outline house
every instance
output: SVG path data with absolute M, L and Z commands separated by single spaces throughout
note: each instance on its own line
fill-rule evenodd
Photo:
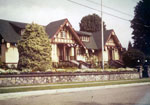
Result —
M 56 21 L 55 21 L 48 24 L 49 25 L 44 26 L 50 40 L 50 42 L 52 46 L 52 61 L 53 63 L 57 63 L 65 61 L 74 61 L 75 64 L 79 61 L 85 62 L 87 61 L 87 57 L 89 57 L 93 55 L 97 56 L 99 64 L 101 61 L 101 51 L 102 53 L 101 46 L 101 32 L 94 32 L 94 33 L 79 31 L 75 31 L 72 26 L 68 20 L 69 19 L 64 19 Z M 19 56 L 17 48 L 17 41 L 20 40 L 20 37 L 25 29 L 26 23 L 16 22 L 4 20 L 0 20 L 0 35 L 1 55 L 1 62 L 2 62 L 8 65 L 17 65 L 19 58 Z M 114 31 L 115 30 L 106 30 L 104 33 L 104 60 L 106 64 L 110 61 L 119 61 L 121 60 L 121 56 L 122 46 L 117 37 Z

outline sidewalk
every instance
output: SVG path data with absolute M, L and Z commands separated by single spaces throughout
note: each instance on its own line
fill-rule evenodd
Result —
M 47 90 L 31 91 L 25 92 L 9 93 L 1 94 L 0 96 L 0 100 L 4 100 L 12 98 L 18 98 L 28 96 L 42 95 L 47 94 L 57 94 L 71 92 L 87 91 L 99 89 L 102 89 L 115 88 L 123 87 L 134 86 L 150 85 L 150 82 L 145 82 L 147 83 L 136 83 L 128 84 L 114 85 L 98 86 L 90 87 L 74 88 L 61 89 Z

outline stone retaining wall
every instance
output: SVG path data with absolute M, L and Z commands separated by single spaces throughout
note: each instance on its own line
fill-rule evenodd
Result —
M 20 85 L 37 84 L 43 84 L 52 83 L 71 82 L 78 82 L 91 81 L 95 81 L 112 80 L 120 80 L 131 79 L 135 79 L 140 78 L 138 72 L 128 72 L 126 73 L 108 73 L 110 74 L 106 73 L 107 74 L 103 73 L 61 73 L 57 74 L 59 73 L 53 74 L 27 74 L 11 75 L 0 75 L 0 86 L 11 86 Z

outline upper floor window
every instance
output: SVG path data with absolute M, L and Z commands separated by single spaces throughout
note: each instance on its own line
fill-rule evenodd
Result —
M 89 37 L 85 36 L 83 36 L 82 35 L 81 40 L 85 42 L 89 42 Z
M 62 38 L 66 38 L 66 34 L 65 31 L 61 31 L 61 36 Z

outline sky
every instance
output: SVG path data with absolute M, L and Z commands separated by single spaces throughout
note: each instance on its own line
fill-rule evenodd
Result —
M 33 22 L 37 23 L 41 25 L 46 25 L 53 21 L 56 21 L 62 19 L 67 18 L 72 25 L 75 30 L 79 30 L 79 24 L 82 18 L 82 17 L 95 13 L 101 16 L 101 13 L 97 11 L 84 7 L 68 1 L 69 0 L 0 0 L 0 19 L 2 19 L 14 21 L 29 23 Z M 133 42 L 132 38 L 132 28 L 130 28 L 130 21 L 123 20 L 119 18 L 114 17 L 110 15 L 105 14 L 105 12 L 128 20 L 132 20 L 134 16 L 134 9 L 137 4 L 138 0 L 102 0 L 103 5 L 126 13 L 131 15 L 126 15 L 112 10 L 105 7 L 103 7 L 103 21 L 105 22 L 107 30 L 108 29 L 113 29 L 115 32 L 122 45 L 122 46 L 127 48 L 128 44 L 129 41 Z M 101 0 L 71 0 L 78 3 L 86 5 L 92 8 L 94 8 L 98 10 L 101 10 L 101 4 L 100 6 Z M 88 1 L 98 2 L 95 4 Z

